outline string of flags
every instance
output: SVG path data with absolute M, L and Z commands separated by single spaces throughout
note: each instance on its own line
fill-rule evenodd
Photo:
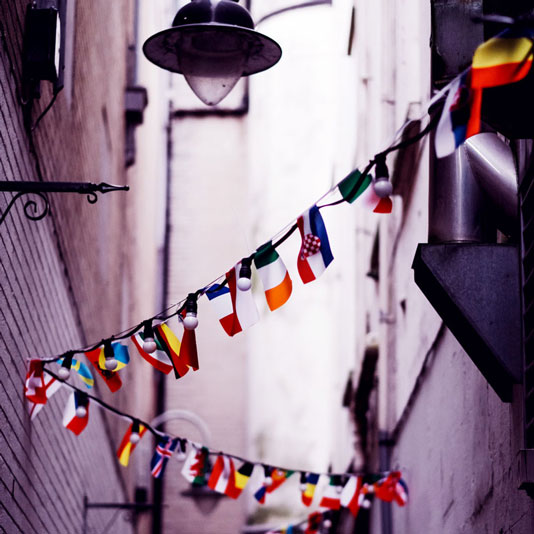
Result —
M 356 200 L 376 213 L 391 213 L 391 189 L 386 162 L 386 155 L 420 140 L 435 127 L 435 147 L 438 158 L 451 154 L 470 136 L 480 132 L 480 116 L 484 89 L 520 81 L 531 71 L 534 54 L 534 29 L 527 25 L 508 28 L 476 49 L 471 67 L 451 81 L 430 103 L 429 112 L 431 119 L 426 127 L 414 137 L 391 145 L 372 159 L 362 171 L 355 169 L 287 227 L 255 251 L 239 261 L 227 272 L 178 303 L 126 331 L 103 340 L 94 346 L 68 351 L 54 358 L 30 360 L 25 385 L 25 392 L 31 419 L 35 418 L 51 396 L 63 385 L 72 389 L 63 417 L 63 426 L 79 436 L 89 423 L 89 407 L 92 402 L 131 421 L 117 453 L 120 463 L 126 466 L 138 442 L 148 430 L 156 436 L 157 444 L 150 466 L 153 477 L 162 477 L 171 456 L 184 461 L 182 475 L 193 484 L 205 486 L 232 498 L 239 497 L 255 470 L 263 470 L 262 484 L 253 494 L 261 504 L 296 471 L 251 462 L 230 454 L 214 451 L 183 438 L 169 436 L 126 414 L 66 382 L 72 372 L 90 389 L 95 385 L 91 367 L 113 393 L 123 386 L 119 371 L 131 361 L 128 346 L 121 342 L 129 338 L 140 356 L 158 370 L 167 374 L 174 370 L 176 379 L 199 369 L 195 330 L 198 325 L 197 302 L 203 295 L 213 305 L 223 329 L 231 337 L 255 324 L 260 318 L 251 290 L 253 265 L 262 283 L 268 307 L 272 312 L 284 305 L 291 296 L 293 283 L 277 247 L 298 230 L 301 243 L 296 258 L 297 272 L 304 285 L 319 278 L 334 259 L 321 209 Z M 328 483 L 318 505 L 328 510 L 347 508 L 354 516 L 375 498 L 403 505 L 408 501 L 408 490 L 398 471 L 388 473 L 362 474 L 300 473 L 300 488 L 303 505 L 311 506 L 320 478 L 328 477 Z M 318 532 L 324 514 L 310 515 L 306 532 Z M 330 194 L 338 197 L 332 202 L 320 205 Z M 50 364 L 59 364 L 57 374 L 50 371 Z M 83 353 L 88 364 L 74 357 Z M 436 113 L 438 103 L 443 102 L 441 113 Z M 397 140 L 409 121 L 398 131 Z M 369 173 L 376 166 L 374 179 Z
M 332 188 L 298 218 L 277 242 L 269 241 L 258 248 L 254 253 L 238 262 L 226 274 L 155 316 L 92 347 L 69 351 L 59 356 L 42 360 L 46 362 L 62 361 L 64 370 L 60 376 L 65 380 L 71 367 L 83 379 L 88 368 L 72 357 L 84 353 L 111 391 L 119 390 L 122 383 L 116 372 L 129 361 L 128 348 L 116 342 L 130 338 L 140 356 L 163 373 L 174 371 L 176 378 L 184 376 L 190 369 L 198 370 L 198 358 L 194 330 L 198 325 L 197 300 L 204 295 L 215 309 L 222 327 L 229 336 L 233 336 L 255 324 L 260 319 L 251 290 L 252 264 L 263 285 L 268 308 L 273 311 L 285 304 L 291 296 L 293 283 L 286 267 L 276 248 L 298 229 L 301 240 L 296 262 L 301 281 L 306 284 L 320 277 L 334 259 L 330 246 L 327 232 L 320 209 L 345 202 L 352 203 L 359 198 L 361 204 L 378 213 L 390 213 L 392 209 L 391 195 L 392 189 L 385 160 L 388 154 L 419 140 L 436 126 L 435 148 L 438 158 L 450 155 L 469 137 L 480 131 L 480 114 L 484 89 L 522 80 L 531 69 L 533 60 L 534 27 L 524 21 L 506 29 L 498 35 L 481 44 L 475 51 L 472 66 L 452 80 L 443 90 L 430 101 L 428 112 L 431 116 L 437 108 L 437 102 L 444 102 L 441 114 L 436 114 L 422 132 L 410 139 L 391 145 L 372 159 L 362 173 L 357 168 Z M 322 206 L 318 203 L 332 194 L 339 195 L 338 199 Z M 168 325 L 168 320 L 177 318 L 176 330 Z M 85 375 L 87 386 L 93 380 L 91 373 Z M 408 121 L 397 133 L 397 138 L 411 121 Z M 375 165 L 376 170 L 374 179 L 369 173 Z
M 256 471 L 260 473 L 261 483 L 253 491 L 254 498 L 261 504 L 266 504 L 269 495 L 278 489 L 292 476 L 298 475 L 302 503 L 308 507 L 312 504 L 321 478 L 327 479 L 328 483 L 318 501 L 320 507 L 327 510 L 347 509 L 356 517 L 360 509 L 370 507 L 374 497 L 386 502 L 396 502 L 400 507 L 408 503 L 408 488 L 399 471 L 383 473 L 322 473 L 293 470 L 251 461 L 232 454 L 212 450 L 206 446 L 181 437 L 171 436 L 153 428 L 148 424 L 107 404 L 103 401 L 70 384 L 61 381 L 57 375 L 49 370 L 45 370 L 40 360 L 30 360 L 25 383 L 25 395 L 30 415 L 34 418 L 56 391 L 63 385 L 71 390 L 63 415 L 62 425 L 78 437 L 89 424 L 89 408 L 92 403 L 130 421 L 116 453 L 119 463 L 126 467 L 138 443 L 148 431 L 156 437 L 156 446 L 150 465 L 151 475 L 157 479 L 164 475 L 168 462 L 173 456 L 183 463 L 181 475 L 194 486 L 205 486 L 213 491 L 234 499 L 240 496 Z

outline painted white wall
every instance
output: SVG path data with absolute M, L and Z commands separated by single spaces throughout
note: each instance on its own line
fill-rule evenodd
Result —
M 330 465 L 335 472 L 344 472 L 354 455 L 352 431 L 347 412 L 340 406 L 349 371 L 355 367 L 355 337 L 362 324 L 358 324 L 358 298 L 354 282 L 354 268 L 358 263 L 356 205 L 342 205 L 322 210 L 335 260 L 320 279 L 304 286 L 295 267 L 301 240 L 297 232 L 278 249 L 293 279 L 293 295 L 285 306 L 271 313 L 265 305 L 260 281 L 256 290 L 262 305 L 262 321 L 249 334 L 249 380 L 251 395 L 248 409 L 250 445 L 250 456 L 272 464 L 294 469 L 326 472 Z M 283 48 L 282 60 L 276 67 L 251 79 L 251 105 L 249 117 L 250 185 L 250 202 L 254 215 L 252 229 L 254 242 L 258 245 L 268 240 L 297 217 L 354 168 L 357 133 L 355 126 L 356 104 L 354 80 L 355 58 L 347 56 L 351 2 L 338 1 L 331 7 L 323 6 L 289 12 L 267 20 L 257 28 L 277 40 Z M 268 496 L 266 505 L 258 509 L 251 505 L 254 521 L 273 524 L 307 516 L 310 511 L 300 503 L 298 472 L 278 491 Z M 318 506 L 319 490 L 312 509 Z

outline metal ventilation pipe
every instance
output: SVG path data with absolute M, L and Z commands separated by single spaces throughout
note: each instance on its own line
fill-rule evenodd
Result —
M 429 243 L 466 242 L 492 243 L 496 241 L 496 228 L 509 235 L 517 233 L 518 210 L 517 197 L 517 175 L 511 150 L 495 133 L 483 133 L 471 138 L 451 155 L 445 158 L 439 159 L 433 154 L 431 158 L 429 208 Z
M 482 133 L 467 139 L 466 144 L 466 150 L 467 158 L 474 176 L 478 184 L 487 195 L 491 203 L 496 220 L 497 228 L 507 235 L 518 234 L 518 178 L 512 151 L 509 146 L 494 133 Z

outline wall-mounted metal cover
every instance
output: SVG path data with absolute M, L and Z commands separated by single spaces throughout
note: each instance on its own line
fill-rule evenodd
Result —
M 513 384 L 522 382 L 521 331 L 519 269 L 518 247 L 507 245 L 458 243 L 454 244 L 419 244 L 412 267 L 415 275 L 415 281 L 467 353 L 503 402 L 511 402 Z

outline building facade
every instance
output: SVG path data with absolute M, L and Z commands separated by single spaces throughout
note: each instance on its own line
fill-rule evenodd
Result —
M 23 392 L 28 358 L 51 358 L 72 349 L 90 346 L 157 312 L 158 260 L 155 237 L 140 239 L 141 232 L 158 234 L 152 221 L 140 222 L 139 211 L 152 209 L 151 201 L 122 191 L 100 196 L 95 205 L 87 203 L 86 195 L 49 193 L 50 214 L 35 223 L 24 216 L 25 201 L 36 201 L 34 216 L 44 207 L 40 198 L 30 195 L 17 201 L 8 214 L 6 209 L 14 193 L 1 192 L 1 212 L 6 215 L 0 228 L 2 317 L 1 339 L 2 457 L 0 529 L 4 532 L 97 532 L 112 526 L 115 532 L 132 532 L 144 515 L 123 514 L 116 508 L 93 508 L 95 502 L 111 506 L 134 502 L 138 483 L 135 462 L 126 470 L 117 463 L 116 450 L 128 424 L 91 404 L 89 427 L 78 437 L 62 427 L 62 415 L 69 393 L 64 387 L 52 397 L 34 420 L 30 421 Z M 147 179 L 136 171 L 129 133 L 129 91 L 135 84 L 135 73 L 129 60 L 136 41 L 135 3 L 127 0 L 112 2 L 81 2 L 63 0 L 35 2 L 34 9 L 59 9 L 60 23 L 57 34 L 61 66 L 51 60 L 63 77 L 63 88 L 46 114 L 45 109 L 54 96 L 54 84 L 46 80 L 37 85 L 29 83 L 24 58 L 27 35 L 25 19 L 28 1 L 3 1 L 0 5 L 1 42 L 0 65 L 0 162 L 3 180 L 33 182 L 104 182 L 142 188 Z M 154 405 L 151 367 L 130 367 L 121 372 L 125 387 L 112 396 L 98 383 L 92 391 L 118 408 L 145 419 L 153 416 Z M 43 27 L 38 22 L 33 35 L 38 41 Z M 71 373 L 72 383 L 84 387 Z M 136 496 L 143 501 L 145 487 Z M 134 208 L 139 201 L 142 210 Z

